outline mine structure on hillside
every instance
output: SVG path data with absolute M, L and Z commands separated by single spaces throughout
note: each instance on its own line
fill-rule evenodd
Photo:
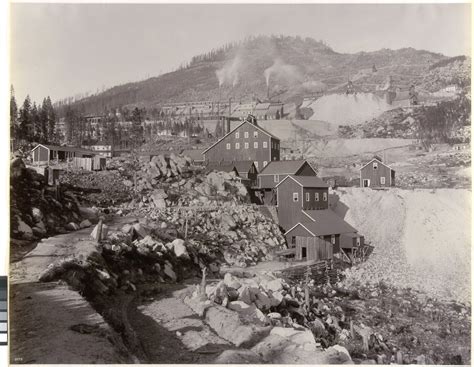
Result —
M 383 162 L 381 158 L 375 155 L 370 161 L 360 168 L 360 187 L 381 189 L 395 186 L 395 170 Z

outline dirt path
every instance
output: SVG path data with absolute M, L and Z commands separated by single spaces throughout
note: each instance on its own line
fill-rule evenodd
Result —
M 173 285 L 159 298 L 145 304 L 135 302 L 130 305 L 128 318 L 140 342 L 147 359 L 146 363 L 177 363 L 181 364 L 198 363 L 212 363 L 222 351 L 233 348 L 231 344 L 218 336 L 181 300 L 184 290 L 182 285 Z
M 79 363 L 133 363 L 119 337 L 82 296 L 61 282 L 43 283 L 38 282 L 39 275 L 52 263 L 68 256 L 86 257 L 95 250 L 95 244 L 90 235 L 92 227 L 78 231 L 45 239 L 19 261 L 10 265 L 10 363 L 60 364 Z M 112 228 L 118 228 L 125 223 L 133 221 L 135 218 L 117 218 L 107 224 Z

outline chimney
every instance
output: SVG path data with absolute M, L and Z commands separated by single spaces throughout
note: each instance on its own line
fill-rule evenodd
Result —
M 229 116 L 228 119 L 227 117 L 225 121 L 226 125 L 226 129 L 225 132 L 226 134 L 230 132 L 231 129 L 230 118 Z

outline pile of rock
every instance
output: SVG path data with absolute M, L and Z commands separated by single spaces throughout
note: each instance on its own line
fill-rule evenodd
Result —
M 140 156 L 136 159 L 130 158 L 125 158 L 121 157 L 112 159 L 109 165 L 109 169 L 116 169 L 123 175 L 122 183 L 131 189 L 136 192 L 141 192 L 153 190 L 161 183 L 171 183 L 189 177 L 193 174 L 194 169 L 191 165 L 191 160 L 187 157 L 172 153 L 168 156 L 161 155 L 153 156 Z
M 199 207 L 204 206 L 208 207 L 213 206 L 217 207 L 222 202 L 247 203 L 250 201 L 246 187 L 237 178 L 234 173 L 218 172 L 211 172 L 207 176 L 194 171 L 193 176 L 167 182 L 160 182 L 160 184 L 152 187 L 147 193 L 142 193 L 140 197 L 122 206 L 126 209 L 142 209 L 146 212 L 155 208 L 162 209 L 171 206 Z
M 251 350 L 226 351 L 216 360 L 221 363 L 241 363 L 246 360 L 263 363 L 305 363 L 318 361 L 321 363 L 329 361 L 343 363 L 351 360 L 348 351 L 343 347 L 337 346 L 325 352 L 315 336 L 324 328 L 322 322 L 314 327 L 303 325 L 304 317 L 304 311 L 301 301 L 296 298 L 297 289 L 270 273 L 262 273 L 252 278 L 238 278 L 226 272 L 223 280 L 215 284 L 204 286 L 197 286 L 192 296 L 187 297 L 183 300 L 217 332 L 219 336 L 229 341 L 238 347 L 247 347 Z
M 192 207 L 156 209 L 148 207 L 132 212 L 138 216 L 147 218 L 151 225 L 159 224 L 162 235 L 163 233 L 162 226 L 170 233 L 180 234 L 183 238 L 185 237 L 192 243 L 198 253 L 212 258 L 229 265 L 234 265 L 243 267 L 253 265 L 260 261 L 272 259 L 274 251 L 285 246 L 286 242 L 279 227 L 274 221 L 262 214 L 257 205 L 237 205 L 233 201 L 221 202 L 219 206 L 213 205 L 206 208 L 204 205 Z
M 18 158 L 11 161 L 11 181 L 10 188 L 11 210 L 11 237 L 17 239 L 35 240 L 56 233 L 63 233 L 70 230 L 75 230 L 91 224 L 82 220 L 79 208 L 76 198 L 69 192 L 46 185 L 44 176 L 32 169 L 26 168 L 24 162 Z

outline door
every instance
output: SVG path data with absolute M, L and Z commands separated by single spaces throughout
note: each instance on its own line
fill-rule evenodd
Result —
M 369 187 L 370 185 L 370 179 L 363 179 L 363 187 Z
M 305 247 L 303 247 L 301 248 L 302 252 L 302 259 L 306 259 L 307 255 L 307 248 Z

